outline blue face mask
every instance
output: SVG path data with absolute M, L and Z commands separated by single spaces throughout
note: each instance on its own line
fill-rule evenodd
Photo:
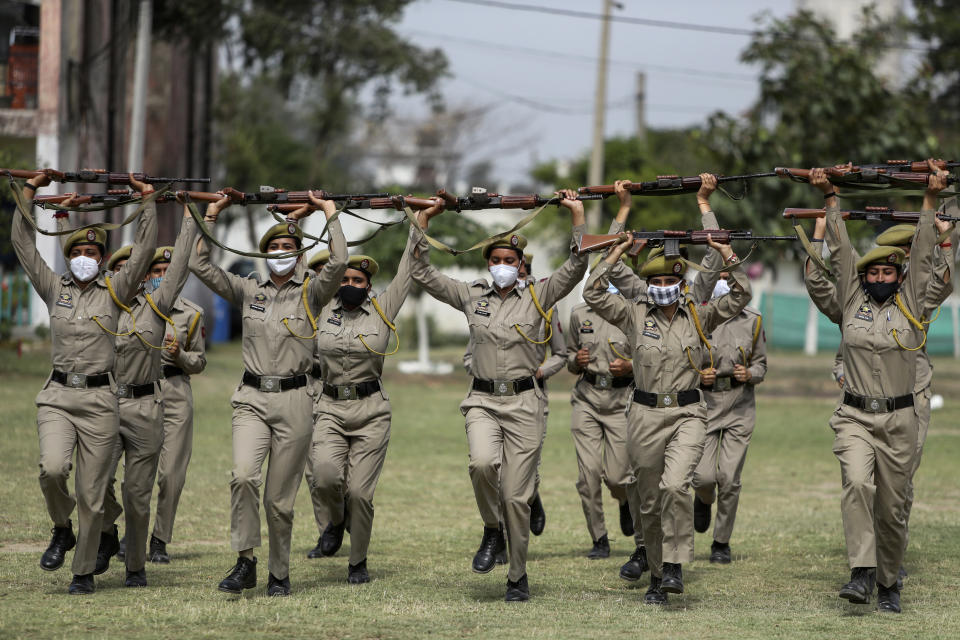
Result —
M 154 277 L 149 280 L 147 284 L 149 291 L 154 291 L 159 288 L 161 281 L 164 279 L 161 277 Z

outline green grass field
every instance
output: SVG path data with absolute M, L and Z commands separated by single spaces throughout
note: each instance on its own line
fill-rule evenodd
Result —
M 827 638 L 850 637 L 951 638 L 960 637 L 960 485 L 956 471 L 960 453 L 960 362 L 936 360 L 935 390 L 947 399 L 946 407 L 934 413 L 923 463 L 918 476 L 902 616 L 889 616 L 839 600 L 835 593 L 848 576 L 839 510 L 840 476 L 827 423 L 838 393 L 828 376 L 830 358 L 773 353 L 768 381 L 760 387 L 757 426 L 744 473 L 740 510 L 732 544 L 735 563 L 721 567 L 708 564 L 710 536 L 697 535 L 696 562 L 684 568 L 687 593 L 660 610 L 640 604 L 648 580 L 632 585 L 618 579 L 618 567 L 632 551 L 632 541 L 620 536 L 614 501 L 606 502 L 613 554 L 609 560 L 586 560 L 590 543 L 575 487 L 577 471 L 569 427 L 568 376 L 565 371 L 551 382 L 551 414 L 542 467 L 547 526 L 543 536 L 531 539 L 528 568 L 532 601 L 504 604 L 505 567 L 483 576 L 471 573 L 469 563 L 482 531 L 469 481 L 463 422 L 457 408 L 467 384 L 462 373 L 443 378 L 401 376 L 390 370 L 385 379 L 394 407 L 392 441 L 376 498 L 377 512 L 368 562 L 373 583 L 354 587 L 346 583 L 346 546 L 333 558 L 309 561 L 305 556 L 318 536 L 304 485 L 298 498 L 291 567 L 292 596 L 283 600 L 266 598 L 266 549 L 262 549 L 258 588 L 237 599 L 218 592 L 215 586 L 235 561 L 229 546 L 230 409 L 228 399 L 241 370 L 237 345 L 213 349 L 207 371 L 193 380 L 197 409 L 194 453 L 170 551 L 172 565 L 147 565 L 149 589 L 123 589 L 123 564 L 115 561 L 91 597 L 68 597 L 69 562 L 57 573 L 45 573 L 37 565 L 51 528 L 38 485 L 34 397 L 49 369 L 47 347 L 39 344 L 18 359 L 14 350 L 0 350 L 0 401 L 5 417 L 0 477 L 0 638 L 157 637 L 397 638 L 402 637 L 576 637 Z M 456 362 L 460 352 L 436 354 Z

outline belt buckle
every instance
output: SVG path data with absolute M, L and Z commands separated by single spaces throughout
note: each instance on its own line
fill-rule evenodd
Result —
M 657 408 L 670 408 L 677 405 L 677 394 L 673 393 L 657 393 Z
M 884 413 L 889 412 L 888 403 L 888 398 L 880 398 L 866 397 L 864 404 L 866 410 L 875 413 Z
M 87 375 L 80 373 L 67 373 L 66 378 L 66 385 L 72 388 L 82 389 L 87 387 Z
M 515 395 L 515 392 L 513 382 L 509 380 L 493 380 L 493 395 L 498 396 L 510 396 Z
M 126 398 L 130 397 L 130 387 L 126 384 L 118 384 L 117 387 L 116 396 L 119 398 Z
M 355 386 L 351 385 L 347 385 L 343 386 L 336 386 L 336 398 L 339 400 L 344 400 L 355 399 L 359 396 L 354 392 Z
M 281 377 L 279 376 L 261 376 L 259 380 L 259 390 L 262 392 L 281 392 L 281 387 L 280 383 Z
M 612 388 L 612 377 L 607 375 L 596 375 L 596 387 L 603 389 L 607 389 Z
M 717 378 L 714 386 L 714 390 L 719 391 L 727 391 L 732 389 L 732 378 L 726 376 Z

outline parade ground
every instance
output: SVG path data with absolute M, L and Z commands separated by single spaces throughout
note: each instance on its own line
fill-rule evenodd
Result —
M 229 545 L 231 448 L 230 397 L 241 372 L 239 342 L 210 349 L 207 371 L 193 379 L 196 407 L 194 452 L 171 544 L 169 565 L 147 564 L 148 589 L 123 588 L 123 564 L 115 558 L 92 596 L 68 597 L 71 552 L 63 569 L 49 574 L 38 567 L 51 527 L 38 484 L 35 396 L 49 372 L 49 345 L 38 343 L 18 357 L 12 348 L 0 351 L 0 405 L 4 414 L 0 480 L 0 638 L 183 638 L 188 637 L 269 638 L 615 638 L 960 638 L 960 488 L 960 361 L 936 357 L 933 390 L 945 398 L 944 408 L 934 411 L 922 464 L 917 476 L 901 616 L 879 615 L 874 606 L 853 606 L 836 595 L 849 576 L 840 515 L 840 468 L 831 450 L 834 436 L 827 424 L 840 392 L 829 376 L 832 353 L 810 358 L 793 353 L 772 352 L 767 379 L 758 389 L 758 422 L 747 459 L 730 566 L 709 565 L 710 535 L 697 534 L 695 563 L 683 567 L 687 592 L 662 609 L 641 604 L 650 576 L 631 584 L 620 579 L 617 571 L 633 550 L 633 541 L 620 535 L 615 502 L 604 494 L 612 551 L 610 559 L 587 560 L 590 543 L 575 486 L 578 471 L 570 429 L 569 389 L 574 379 L 565 371 L 550 380 L 550 418 L 543 456 L 541 493 L 548 518 L 544 534 L 531 539 L 528 565 L 531 599 L 528 603 L 503 603 L 506 567 L 481 576 L 470 572 L 470 561 L 483 533 L 469 479 L 463 420 L 457 409 L 468 385 L 460 366 L 449 377 L 398 375 L 395 364 L 412 353 L 388 358 L 384 381 L 394 407 L 390 448 L 375 498 L 376 512 L 368 562 L 372 583 L 347 585 L 348 536 L 335 558 L 306 559 L 318 536 L 305 484 L 298 495 L 290 571 L 292 594 L 286 598 L 266 598 L 266 546 L 259 548 L 258 587 L 233 598 L 215 588 L 237 559 Z M 458 363 L 463 349 L 435 350 L 434 357 Z M 264 546 L 268 537 L 261 509 Z

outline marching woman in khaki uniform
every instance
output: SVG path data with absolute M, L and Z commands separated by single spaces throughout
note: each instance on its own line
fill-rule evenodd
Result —
M 206 366 L 205 347 L 204 312 L 199 305 L 181 296 L 176 299 L 169 315 L 174 325 L 168 325 L 165 340 L 166 348 L 161 352 L 163 381 L 161 391 L 163 410 L 163 436 L 157 471 L 157 499 L 154 525 L 150 540 L 149 560 L 156 563 L 169 563 L 170 557 L 165 546 L 171 541 L 175 518 L 192 452 L 194 403 L 190 376 L 201 373 Z M 154 265 L 153 270 L 165 267 L 163 262 Z
M 71 272 L 59 275 L 50 269 L 39 253 L 22 210 L 13 216 L 12 242 L 20 262 L 39 296 L 46 302 L 50 315 L 53 372 L 36 399 L 40 458 L 40 484 L 54 528 L 51 542 L 41 559 L 41 568 L 51 571 L 61 568 L 67 551 L 76 546 L 72 567 L 74 576 L 69 589 L 72 594 L 92 594 L 106 489 L 112 466 L 112 457 L 119 430 L 118 403 L 113 373 L 120 304 L 127 304 L 135 296 L 153 253 L 157 231 L 154 203 L 146 204 L 139 220 L 135 244 L 136 252 L 125 272 L 114 277 L 101 267 L 105 252 L 106 231 L 98 228 L 81 229 L 68 237 L 63 247 Z M 77 452 L 76 499 L 71 496 L 67 485 L 74 448 Z M 36 188 L 51 183 L 48 176 L 39 176 L 28 180 L 24 197 L 31 197 Z M 145 195 L 153 191 L 152 186 L 131 179 L 131 185 Z M 74 538 L 70 518 L 75 505 L 78 511 L 78 538 Z
M 370 256 L 359 255 L 351 256 L 338 293 L 318 315 L 317 344 L 324 380 L 314 407 L 314 427 L 309 464 L 313 478 L 311 493 L 322 501 L 329 520 L 320 540 L 322 555 L 334 555 L 341 545 L 348 518 L 351 538 L 348 578 L 350 584 L 368 583 L 370 579 L 366 561 L 374 514 L 373 496 L 384 462 L 390 435 L 392 408 L 381 381 L 384 358 L 400 348 L 394 321 L 408 294 L 411 284 L 412 249 L 417 243 L 419 232 L 411 226 L 406 249 L 393 279 L 380 296 L 370 296 L 372 281 L 380 267 Z
M 641 500 L 640 515 L 651 572 L 651 585 L 643 600 L 652 604 L 665 604 L 668 593 L 683 593 L 682 564 L 693 560 L 693 517 L 689 481 L 702 452 L 705 433 L 706 406 L 700 394 L 698 365 L 709 347 L 705 335 L 728 319 L 738 314 L 750 299 L 750 286 L 730 246 L 709 242 L 730 268 L 733 281 L 730 294 L 698 307 L 691 295 L 681 293 L 685 261 L 660 255 L 644 263 L 639 276 L 647 279 L 647 294 L 632 301 L 608 292 L 609 273 L 634 241 L 631 236 L 612 249 L 587 280 L 583 298 L 599 315 L 622 330 L 632 347 L 635 388 L 628 412 L 628 452 Z
M 946 186 L 947 171 L 937 170 L 933 163 L 916 234 L 912 239 L 910 268 L 904 274 L 905 252 L 897 247 L 877 247 L 858 260 L 850 241 L 832 187 L 821 168 L 812 171 L 809 182 L 825 193 L 826 215 L 826 238 L 836 276 L 837 297 L 841 306 L 842 351 L 844 367 L 844 396 L 829 423 L 835 432 L 834 452 L 840 462 L 843 486 L 842 511 L 851 577 L 838 593 L 840 597 L 859 604 L 869 603 L 876 582 L 880 611 L 901 612 L 898 581 L 906 540 L 905 508 L 908 486 L 918 451 L 920 420 L 914 394 L 921 352 L 926 336 L 923 322 L 926 294 L 932 277 L 936 234 L 934 212 L 937 194 Z
M 109 567 L 109 560 L 120 549 L 116 521 L 121 513 L 125 513 L 125 541 L 126 587 L 147 586 L 145 569 L 151 498 L 163 437 L 163 412 L 160 392 L 161 352 L 165 347 L 165 332 L 173 305 L 187 279 L 189 254 L 195 239 L 195 223 L 186 208 L 176 248 L 165 247 L 152 251 L 150 269 L 144 277 L 144 285 L 149 281 L 158 285 L 150 292 L 143 285 L 119 321 L 114 373 L 118 386 L 120 429 L 113 460 L 114 467 L 105 497 L 103 526 L 95 574 L 103 574 Z M 134 247 L 127 246 L 115 251 L 108 264 L 112 271 L 123 274 Z M 114 490 L 115 474 L 121 455 L 125 457 L 122 490 L 123 509 L 118 502 Z M 166 277 L 153 280 L 162 269 L 160 262 L 170 266 Z
M 262 483 L 270 546 L 268 596 L 289 596 L 289 554 L 295 498 L 304 470 L 311 440 L 314 385 L 308 380 L 313 362 L 316 321 L 314 310 L 322 308 L 336 292 L 346 266 L 346 244 L 333 202 L 311 197 L 312 206 L 323 209 L 327 219 L 331 251 L 330 261 L 316 274 L 305 269 L 300 256 L 267 258 L 270 276 L 263 281 L 256 273 L 246 278 L 228 273 L 210 261 L 208 244 L 201 240 L 191 258 L 191 270 L 213 291 L 241 309 L 243 316 L 243 377 L 232 398 L 233 454 L 234 465 L 231 482 L 231 547 L 240 554 L 235 565 L 217 587 L 222 591 L 236 594 L 256 586 L 256 560 L 254 550 L 260 543 L 259 492 Z M 272 226 L 260 240 L 260 252 L 283 254 L 300 249 L 304 232 L 292 221 Z M 210 228 L 229 201 L 226 197 L 209 205 L 204 218 Z M 297 220 L 312 211 L 307 204 L 291 214 L 290 220 Z M 260 471 L 269 452 L 270 457 L 264 482 Z
M 534 378 L 538 367 L 536 338 L 546 322 L 547 311 L 574 288 L 587 268 L 587 257 L 573 254 L 551 277 L 520 289 L 516 285 L 523 254 L 520 237 L 516 235 L 489 244 L 484 251 L 494 284 L 481 279 L 468 283 L 445 276 L 428 263 L 428 245 L 424 237 L 414 251 L 413 279 L 435 298 L 465 313 L 474 345 L 471 367 L 474 376 L 469 394 L 459 408 L 465 417 L 470 458 L 469 472 L 484 526 L 483 540 L 473 562 L 473 571 L 484 574 L 492 570 L 505 542 L 499 525 L 502 503 L 508 541 L 510 562 L 505 600 L 520 601 L 529 599 L 526 563 L 532 501 L 545 424 L 542 413 L 544 397 Z M 576 246 L 584 230 L 583 206 L 573 191 L 564 190 L 562 205 L 571 210 L 573 227 L 572 248 Z M 426 231 L 430 218 L 442 212 L 442 206 L 421 213 L 420 223 Z
M 322 550 L 322 535 L 330 519 L 319 493 L 311 490 L 314 484 L 311 466 L 308 459 L 304 473 L 307 489 L 310 494 L 315 520 L 318 530 L 318 537 L 316 546 L 307 553 L 307 558 L 314 559 L 324 557 Z M 310 375 L 315 386 L 315 397 L 322 393 L 322 371 L 320 363 L 320 356 L 315 342 L 314 360 Z M 308 261 L 307 268 L 318 273 L 329 260 L 331 251 L 325 249 L 315 253 Z
M 579 473 L 576 485 L 593 545 L 588 558 L 609 558 L 610 546 L 604 520 L 602 500 L 602 484 L 606 485 L 619 504 L 622 526 L 632 523 L 626 488 L 634 482 L 627 455 L 627 411 L 633 380 L 629 344 L 622 331 L 602 318 L 586 304 L 579 304 L 572 309 L 566 336 L 568 351 L 567 364 L 570 372 L 580 376 L 571 393 L 571 427 L 576 453 Z M 623 535 L 633 535 L 628 529 Z
M 692 479 L 694 491 L 694 529 L 703 534 L 709 527 L 713 501 L 718 505 L 711 550 L 710 563 L 731 563 L 730 539 L 734 525 L 741 487 L 740 478 L 751 436 L 755 426 L 756 410 L 754 387 L 763 381 L 767 367 L 765 340 L 761 314 L 746 307 L 739 314 L 720 325 L 708 338 L 712 346 L 712 366 L 708 358 L 702 364 L 705 368 L 701 376 L 701 385 L 707 405 L 707 426 L 704 450 Z M 715 287 L 713 299 L 728 294 L 727 273 L 721 273 Z

